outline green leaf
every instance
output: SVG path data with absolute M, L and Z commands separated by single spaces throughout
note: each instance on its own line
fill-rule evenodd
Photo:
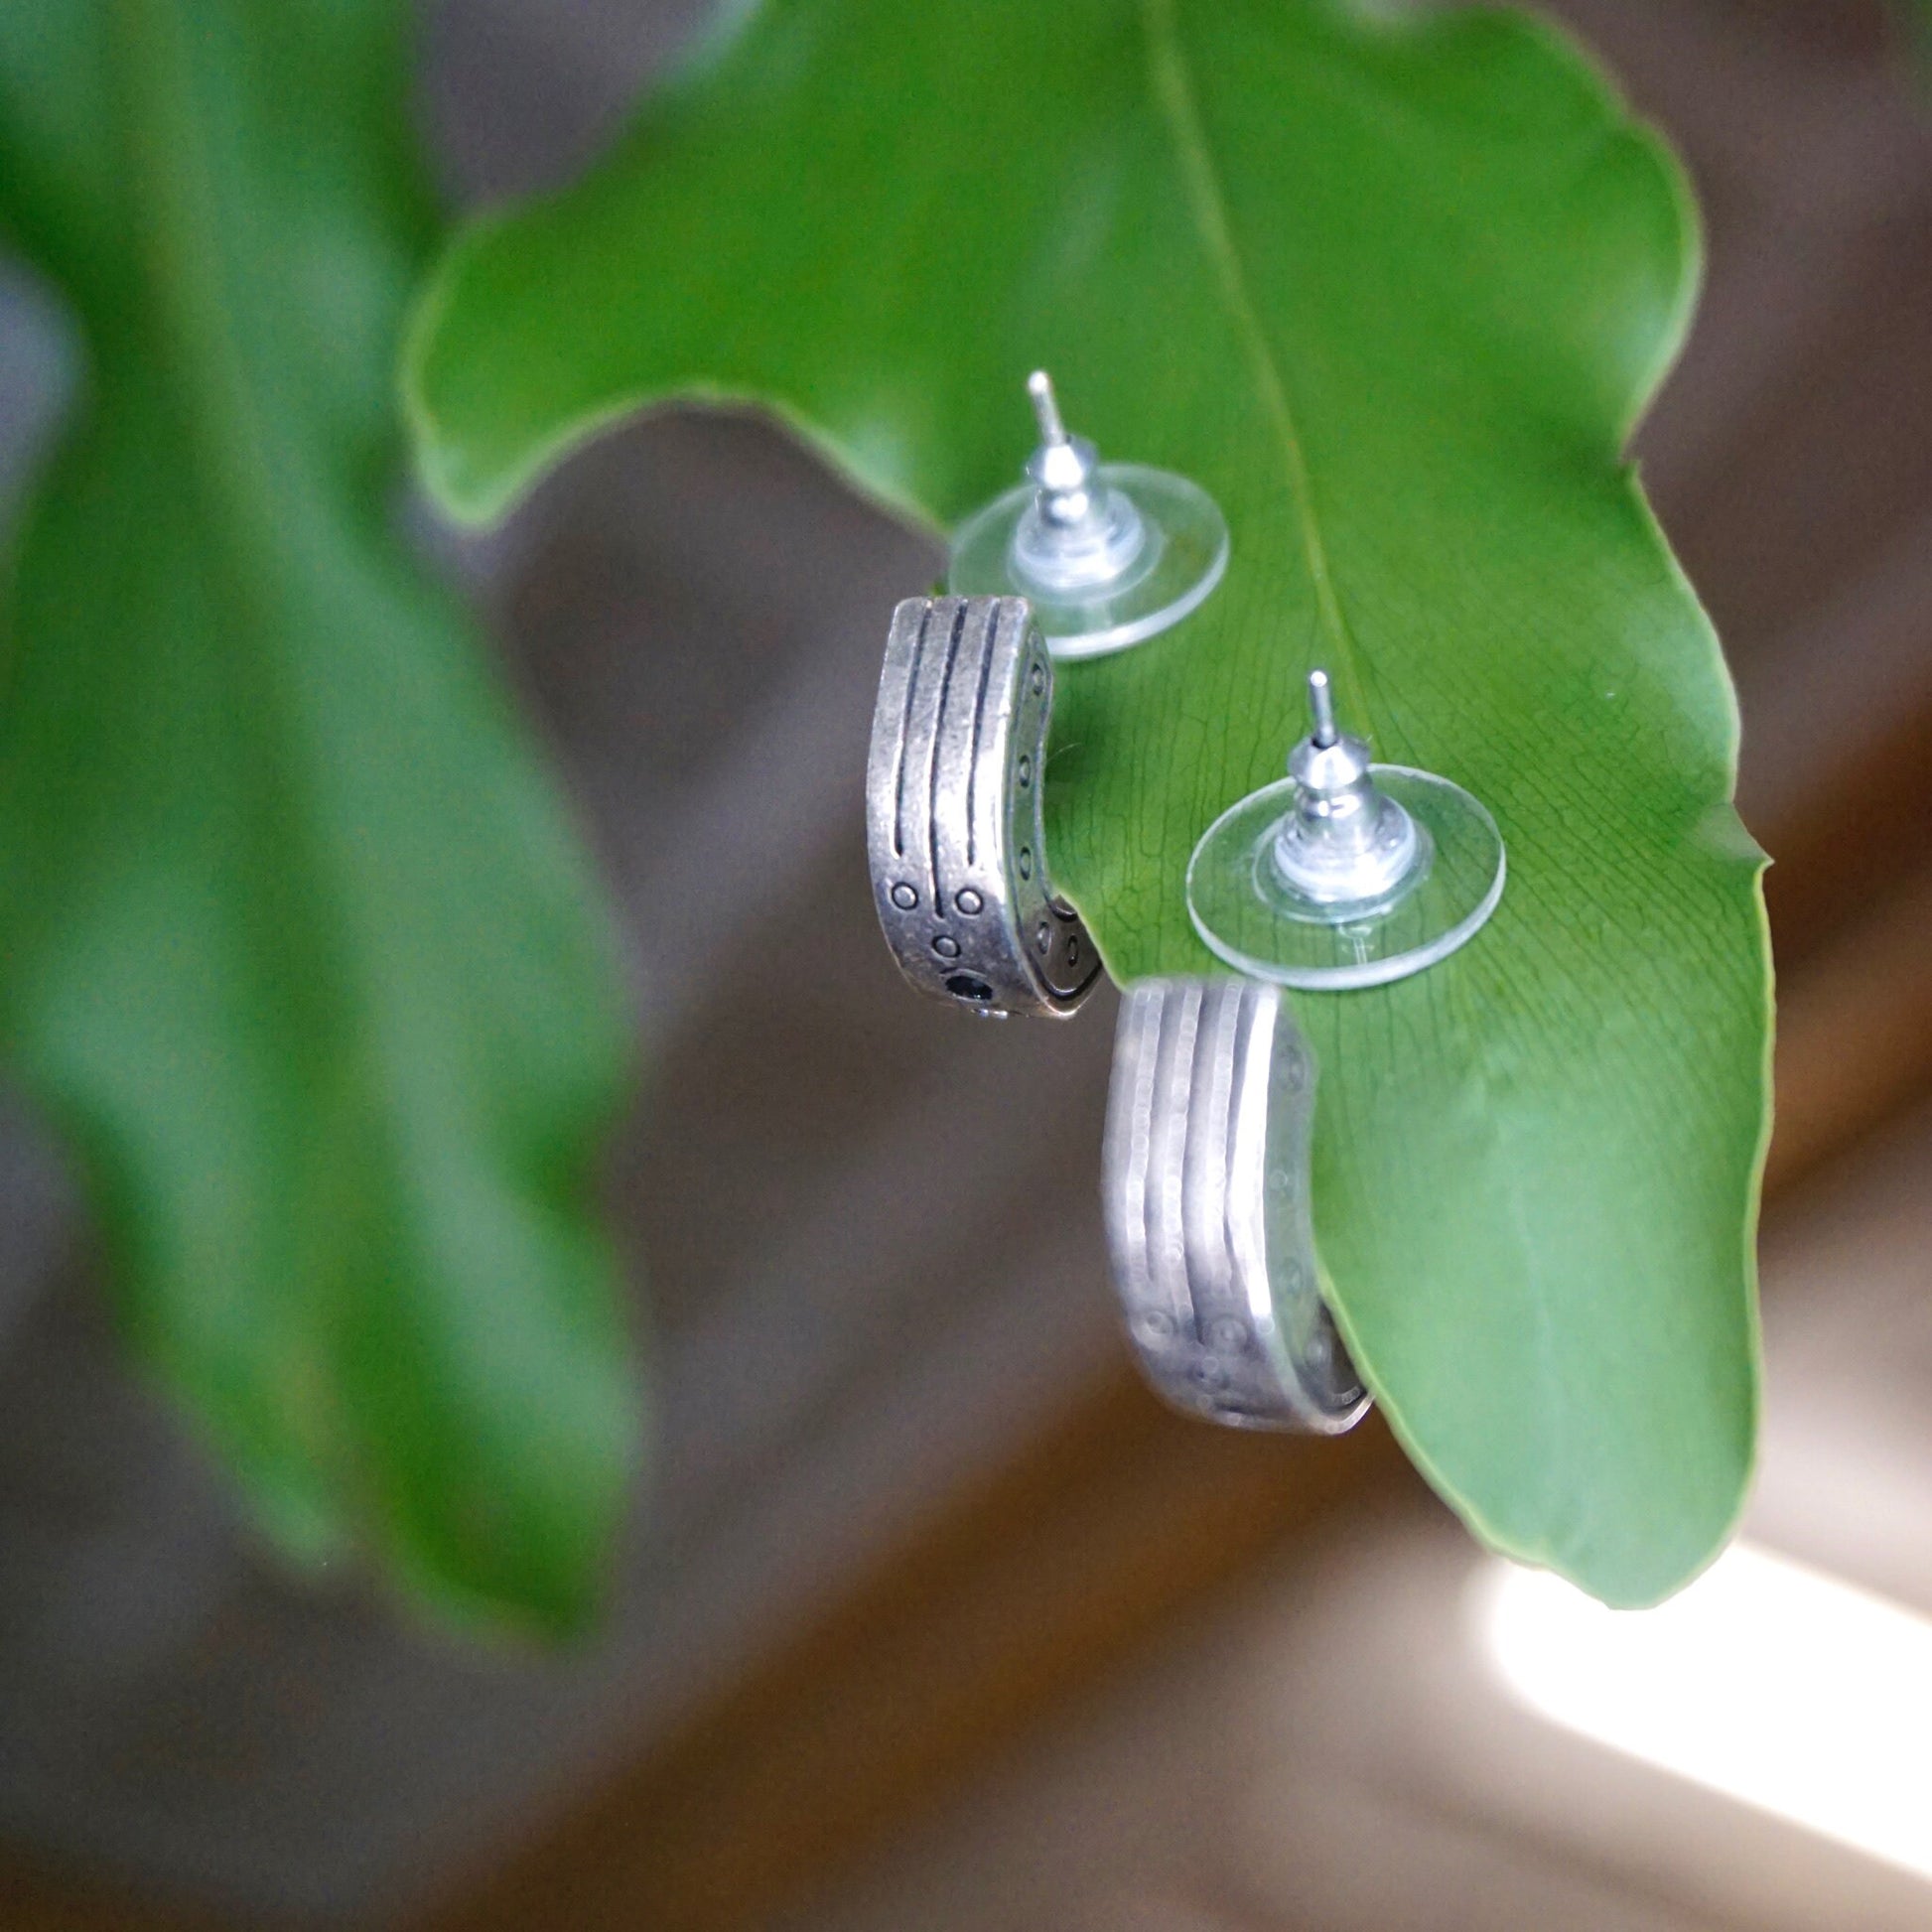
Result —
M 1895 6 L 1901 24 L 1922 67 L 1932 69 L 1932 0 L 1895 0 Z
M 395 536 L 401 450 L 390 381 L 402 309 L 433 230 L 408 142 L 409 11 L 386 0 L 43 0 L 0 10 L 0 222 L 75 304 L 88 363 L 82 403 L 25 515 L 7 593 L 0 692 L 0 1036 L 15 1071 L 69 1135 L 103 1223 L 126 1329 L 294 1552 L 319 1559 L 359 1538 L 449 1610 L 555 1631 L 581 1624 L 599 1591 L 638 1431 L 610 1256 L 586 1199 L 594 1142 L 617 1102 L 626 1057 L 611 936 L 580 850 L 467 624 Z
M 1049 794 L 1051 863 L 1119 978 L 1218 970 L 1190 931 L 1182 881 L 1192 844 L 1221 809 L 1282 770 L 1311 664 L 1334 670 L 1345 714 L 1391 759 L 1450 774 L 1488 803 L 1508 839 L 1509 886 L 1493 922 L 1453 959 L 1393 988 L 1296 1000 L 1323 1065 L 1315 1160 L 1317 1233 L 1343 1328 L 1387 1415 L 1426 1473 L 1485 1539 L 1621 1604 L 1652 1600 L 1694 1574 L 1727 1535 L 1749 1473 L 1756 1402 L 1751 1223 L 1767 1108 L 1768 970 L 1754 849 L 1730 810 L 1737 722 L 1717 644 L 1619 451 L 1684 333 L 1698 255 L 1689 196 L 1673 162 L 1554 32 L 1490 11 L 1390 21 L 1322 0 L 1002 0 L 912 11 L 887 0 L 765 0 L 713 41 L 586 180 L 555 199 L 476 225 L 453 249 L 417 317 L 406 379 L 425 472 L 455 512 L 486 518 L 601 424 L 666 398 L 749 399 L 778 412 L 880 501 L 946 525 L 1013 481 L 1030 441 L 1021 383 L 1035 364 L 1054 370 L 1068 415 L 1115 456 L 1187 472 L 1216 493 L 1234 535 L 1229 576 L 1198 616 L 1148 646 L 1061 672 Z

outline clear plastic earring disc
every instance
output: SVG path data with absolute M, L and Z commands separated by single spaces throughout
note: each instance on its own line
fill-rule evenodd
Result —
M 1216 820 L 1199 841 L 1187 870 L 1186 893 L 1190 916 L 1203 942 L 1223 961 L 1248 975 L 1304 989 L 1340 991 L 1378 986 L 1417 973 L 1455 951 L 1482 927 L 1499 901 L 1505 882 L 1505 848 L 1493 817 L 1474 796 L 1449 779 L 1412 767 L 1376 763 L 1369 770 L 1377 789 L 1408 813 L 1417 834 L 1416 858 L 1394 888 L 1377 899 L 1323 903 L 1299 891 L 1278 862 L 1278 839 L 1296 811 L 1299 785 L 1290 777 L 1249 795 Z
M 1115 544 L 1103 567 L 1082 576 L 1076 561 L 1044 551 L 1036 540 L 1038 490 L 1033 484 L 1020 484 L 973 515 L 960 529 L 953 543 L 948 584 L 955 596 L 1016 595 L 1028 598 L 1050 651 L 1057 659 L 1099 655 L 1135 644 L 1180 621 L 1204 601 L 1219 582 L 1230 555 L 1227 523 L 1207 492 L 1181 476 L 1138 465 L 1105 464 L 1094 469 L 1085 485 L 1098 501 L 1120 496 L 1140 521 L 1138 545 Z

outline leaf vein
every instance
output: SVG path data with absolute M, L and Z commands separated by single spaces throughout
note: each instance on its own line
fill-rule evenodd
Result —
M 1317 515 L 1304 440 L 1277 355 L 1262 323 L 1235 235 L 1224 190 L 1207 139 L 1193 76 L 1180 41 L 1173 0 L 1141 0 L 1141 12 L 1149 47 L 1150 76 L 1155 96 L 1174 148 L 1200 243 L 1216 271 L 1230 318 L 1248 352 L 1263 406 L 1281 447 L 1320 621 L 1338 654 L 1337 675 L 1353 676 L 1356 671 L 1353 640 L 1340 607 L 1324 535 Z

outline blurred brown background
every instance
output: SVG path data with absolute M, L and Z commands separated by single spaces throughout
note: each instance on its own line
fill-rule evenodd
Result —
M 662 1448 L 607 1636 L 564 1660 L 478 1652 L 410 1627 L 358 1578 L 299 1588 L 237 1525 L 226 1494 L 113 1349 L 86 1233 L 54 1157 L 14 1115 L 0 1129 L 0 1924 L 9 1927 L 635 1927 L 1272 1929 L 1893 1927 L 1932 1925 L 1932 1884 L 1563 1736 L 1506 1703 L 1474 1654 L 1463 1599 L 1483 1560 L 1373 1425 L 1339 1445 L 1236 1440 L 1165 1417 L 1135 1385 L 1114 1334 L 1094 1190 L 1112 1002 L 1067 1027 L 979 1027 L 906 994 L 876 935 L 860 851 L 865 735 L 889 608 L 937 574 L 936 554 L 856 503 L 769 429 L 742 421 L 670 417 L 631 427 L 576 461 L 504 534 L 448 550 L 497 621 L 509 671 L 557 752 L 627 920 L 653 1079 L 610 1172 L 653 1339 Z M 1745 714 L 1744 811 L 1770 850 L 1783 999 L 1780 1123 L 1763 1243 L 1770 1407 L 1751 1536 L 1932 1613 L 1932 89 L 1882 9 L 1838 0 L 1565 0 L 1560 7 L 1688 157 L 1710 227 L 1709 289 L 1689 353 L 1639 440 L 1655 505 L 1725 640 Z M 451 193 L 466 200 L 557 181 L 581 164 L 706 11 L 698 0 L 449 0 L 430 31 L 423 113 Z M 0 285 L 0 483 L 58 399 L 65 360 L 32 290 Z

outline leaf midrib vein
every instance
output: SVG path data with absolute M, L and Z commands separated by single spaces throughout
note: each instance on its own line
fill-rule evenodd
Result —
M 1173 142 L 1201 246 L 1217 272 L 1229 316 L 1247 351 L 1264 409 L 1281 450 L 1322 628 L 1346 669 L 1353 671 L 1350 634 L 1340 607 L 1324 537 L 1316 511 L 1305 445 L 1277 354 L 1263 326 L 1234 233 L 1225 194 L 1206 136 L 1193 76 L 1179 40 L 1173 0 L 1141 0 L 1141 14 L 1149 45 L 1150 74 L 1154 95 Z
M 273 554 L 275 476 L 252 421 L 253 405 L 220 280 L 221 247 L 209 207 L 211 164 L 196 122 L 195 89 L 183 43 L 188 30 L 176 0 L 122 0 L 116 11 L 120 89 L 129 115 L 135 212 L 133 245 L 144 274 L 147 320 L 161 341 L 160 370 L 177 394 L 187 453 L 195 462 L 234 593 L 246 606 L 273 603 L 254 566 L 259 557 Z
M 1195 83 L 1179 40 L 1173 0 L 1140 0 L 1149 45 L 1151 81 L 1182 174 L 1199 242 L 1217 272 L 1229 316 L 1247 351 L 1262 402 L 1281 449 L 1322 628 L 1349 674 L 1356 673 L 1351 637 L 1340 604 L 1313 493 L 1305 445 L 1276 351 L 1260 318 L 1199 108 Z M 1565 1380 L 1554 1349 L 1550 1303 L 1532 1259 L 1537 1251 L 1523 1192 L 1512 1180 L 1504 1187 L 1510 1224 L 1524 1261 L 1538 1357 L 1544 1364 L 1543 1386 L 1552 1394 L 1551 1423 L 1560 1436 L 1567 1407 L 1558 1394 Z M 1509 1110 L 1484 1109 L 1498 1140 L 1505 1138 Z M 1519 1162 L 1503 1162 L 1506 1175 L 1522 1172 Z
M 321 969 L 307 977 L 326 1002 L 335 1035 L 328 1083 L 333 1092 L 386 1095 L 360 1026 L 346 1023 L 350 1011 L 381 1018 L 383 1007 L 352 939 L 332 943 L 326 935 L 353 931 L 356 922 L 324 803 L 325 786 L 302 726 L 299 681 L 280 648 L 291 576 L 307 567 L 287 554 L 296 543 L 289 485 L 271 454 L 253 372 L 234 338 L 235 320 L 221 275 L 222 250 L 214 211 L 213 161 L 197 119 L 198 91 L 186 48 L 192 25 L 180 0 L 120 0 L 115 12 L 118 82 L 127 111 L 138 207 L 134 243 L 145 287 L 146 321 L 162 346 L 161 379 L 173 387 L 218 582 L 224 587 L 231 617 L 213 638 L 235 683 L 247 692 L 257 802 L 265 816 L 254 835 L 285 840 L 279 861 L 308 879 L 331 911 L 304 932 Z

